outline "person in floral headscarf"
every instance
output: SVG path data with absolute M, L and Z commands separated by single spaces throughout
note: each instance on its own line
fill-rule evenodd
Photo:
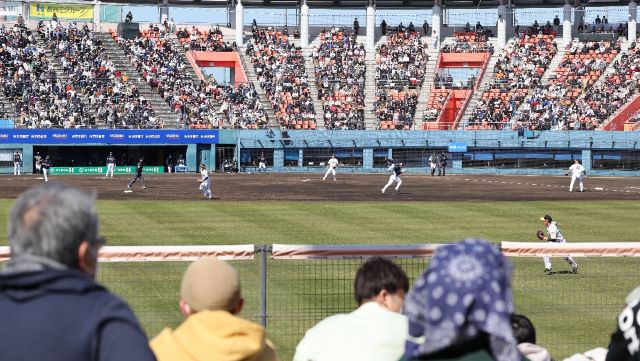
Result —
M 404 313 L 409 319 L 409 335 L 406 342 L 403 360 L 481 360 L 514 361 L 526 360 L 518 350 L 516 340 L 512 331 L 510 318 L 514 311 L 511 283 L 511 265 L 495 246 L 481 239 L 467 239 L 456 243 L 442 246 L 437 249 L 426 271 L 417 281 L 406 297 Z

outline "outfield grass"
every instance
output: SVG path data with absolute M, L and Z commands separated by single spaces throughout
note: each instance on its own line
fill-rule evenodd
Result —
M 386 203 L 366 202 L 333 203 L 323 202 L 178 202 L 145 201 L 98 201 L 101 231 L 112 245 L 246 244 L 374 244 L 441 243 L 473 236 L 495 241 L 535 241 L 535 231 L 543 227 L 538 217 L 548 213 L 554 217 L 569 242 L 638 241 L 640 225 L 636 220 L 640 210 L 640 203 L 632 201 L 530 202 L 401 202 Z M 518 311 L 531 316 L 538 329 L 539 343 L 549 348 L 556 360 L 596 346 L 606 346 L 626 294 L 639 283 L 640 260 L 629 258 L 601 258 L 579 259 L 581 274 L 544 276 L 542 259 L 514 259 L 514 294 Z M 283 261 L 269 260 L 268 297 L 268 329 L 284 360 L 290 359 L 295 345 L 306 329 L 326 315 L 355 308 L 351 295 L 352 282 L 359 260 L 337 261 Z M 182 320 L 177 308 L 180 277 L 187 263 L 181 262 L 137 264 L 103 264 L 100 280 L 131 303 L 150 336 L 155 336 L 164 325 L 174 327 Z M 241 274 L 247 305 L 243 316 L 255 320 L 258 312 L 258 260 L 233 262 Z M 400 261 L 412 280 L 428 265 L 424 258 Z M 11 200 L 0 200 L 0 216 L 6 220 Z M 6 244 L 6 222 L 0 222 L 0 244 Z M 554 270 L 569 269 L 561 258 L 554 258 Z

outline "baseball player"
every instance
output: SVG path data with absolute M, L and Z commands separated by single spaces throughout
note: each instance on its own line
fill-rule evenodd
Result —
M 142 189 L 146 189 L 147 188 L 145 184 L 144 178 L 142 174 L 144 161 L 143 157 L 141 157 L 138 162 L 136 168 L 136 172 L 134 177 L 129 183 L 127 186 L 130 190 L 131 189 L 133 184 L 139 179 L 140 179 L 142 185 Z
M 544 222 L 547 232 L 547 236 L 544 236 L 544 232 L 538 230 L 537 237 L 541 240 L 547 241 L 551 243 L 557 244 L 566 242 L 566 240 L 560 231 L 557 225 L 549 214 L 544 216 L 539 219 Z M 552 271 L 551 257 L 547 256 L 543 257 L 545 268 L 544 272 L 550 275 Z M 573 274 L 577 274 L 578 270 L 578 266 L 574 259 L 570 255 L 563 258 L 571 265 Z
M 45 182 L 48 182 L 48 178 L 49 168 L 51 167 L 52 163 L 49 156 L 46 156 L 44 160 L 41 162 L 41 166 L 42 172 L 44 179 Z
M 327 170 L 322 180 L 326 180 L 327 176 L 332 172 L 333 180 L 336 181 L 336 169 L 339 163 L 335 156 L 336 155 L 332 155 L 328 162 Z
M 111 178 L 113 178 L 113 176 L 115 165 L 115 158 L 112 153 L 111 151 L 109 154 L 109 155 L 106 160 L 107 168 L 106 175 L 107 179 L 109 176 L 109 174 L 111 174 Z
M 210 181 L 208 173 L 205 164 L 200 164 L 201 178 L 198 180 L 200 184 L 199 189 L 203 196 L 208 199 L 212 199 L 212 193 L 210 187 Z
M 433 153 L 432 153 L 428 160 L 429 160 L 429 163 L 431 176 L 434 176 L 435 174 L 438 157 L 435 152 Z
M 447 162 L 448 158 L 444 152 L 443 152 L 438 156 L 437 160 L 438 176 L 445 176 L 446 174 L 446 170 Z
M 394 182 L 398 183 L 397 184 L 394 191 L 398 192 L 400 187 L 402 183 L 402 180 L 400 176 L 402 174 L 403 170 L 402 171 L 403 163 L 401 162 L 397 164 L 393 164 L 387 169 L 392 172 L 392 173 L 387 184 L 382 188 L 381 192 L 384 194 L 387 188 Z
M 16 151 L 13 157 L 14 165 L 14 175 L 21 175 L 22 158 L 21 157 L 20 153 L 17 151 Z
M 264 171 L 265 173 L 267 172 L 266 165 L 266 160 L 264 156 L 264 153 L 261 153 L 259 159 L 258 172 Z
M 570 174 L 572 178 L 570 184 L 569 191 L 572 192 L 575 181 L 578 180 L 579 184 L 580 192 L 584 192 L 584 188 L 583 181 L 586 176 L 586 172 L 585 168 L 581 165 L 579 160 L 575 160 L 574 164 L 568 168 L 566 175 Z
M 38 151 L 34 157 L 35 169 L 36 174 L 42 173 L 41 172 L 41 166 L 42 158 Z

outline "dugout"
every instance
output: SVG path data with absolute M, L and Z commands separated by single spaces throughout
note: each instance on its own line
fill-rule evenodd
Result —
M 160 130 L 64 129 L 0 129 L 0 173 L 7 174 L 13 173 L 13 153 L 17 150 L 23 157 L 23 173 L 31 173 L 35 170 L 34 163 L 34 156 L 38 151 L 42 157 L 49 156 L 53 163 L 52 174 L 69 174 L 73 173 L 94 174 L 103 172 L 108 154 L 112 151 L 116 159 L 116 171 L 129 173 L 141 155 L 145 158 L 145 171 L 156 173 L 166 172 L 166 161 L 170 154 L 175 165 L 181 157 L 185 160 L 186 171 L 193 172 L 197 171 L 199 163 L 203 163 L 211 169 L 216 163 L 216 144 L 218 140 L 218 130 Z M 119 171 L 118 166 L 129 167 Z

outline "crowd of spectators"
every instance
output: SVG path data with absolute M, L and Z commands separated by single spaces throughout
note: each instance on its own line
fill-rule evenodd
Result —
M 236 46 L 235 42 L 231 44 L 224 41 L 224 38 L 219 26 L 212 27 L 207 31 L 201 31 L 198 27 L 194 26 L 189 30 L 185 27 L 177 31 L 176 35 L 186 51 L 200 51 L 223 52 L 231 52 L 236 50 Z
M 364 129 L 364 97 L 366 69 L 365 62 L 366 54 L 364 44 L 358 43 L 356 35 L 341 28 L 334 27 L 330 29 L 322 29 L 319 36 L 320 43 L 313 51 L 313 55 L 318 95 L 323 104 L 323 114 L 326 129 Z
M 75 23 L 64 26 L 53 23 L 49 25 L 42 24 L 37 31 L 62 67 L 65 74 L 81 93 L 85 94 L 99 121 L 110 128 L 163 128 L 162 122 L 157 119 L 154 111 L 149 103 L 140 93 L 136 84 L 126 75 L 117 70 L 99 40 L 86 24 L 80 27 Z
M 572 129 L 594 129 L 596 125 L 592 122 L 587 120 L 580 114 L 589 114 L 589 106 L 581 96 L 583 93 L 590 92 L 602 73 L 620 50 L 620 43 L 615 41 L 581 42 L 575 41 L 567 45 L 565 53 L 553 77 L 545 84 L 539 84 L 534 87 L 531 95 L 512 119 L 512 128 L 524 128 L 542 130 L 557 129 L 561 130 Z
M 315 107 L 308 86 L 308 81 L 305 69 L 305 61 L 302 49 L 289 41 L 288 33 L 280 31 L 276 28 L 259 29 L 256 24 L 253 28 L 252 43 L 248 46 L 247 51 L 251 58 L 260 85 L 267 95 L 274 109 L 276 119 L 282 128 L 289 129 L 315 129 Z
M 420 88 L 424 80 L 426 64 L 428 60 L 428 48 L 420 39 L 420 35 L 415 30 L 410 32 L 408 28 L 404 32 L 394 31 L 387 34 L 387 43 L 380 46 L 376 55 L 376 100 L 374 104 L 374 111 L 380 124 L 386 123 L 390 129 L 410 129 L 413 125 Z
M 581 122 L 585 123 L 587 127 L 597 127 L 601 125 L 615 113 L 619 110 L 638 93 L 638 82 L 640 79 L 640 49 L 634 43 L 632 47 L 622 54 L 619 61 L 617 60 L 612 64 L 613 70 L 612 74 L 607 75 L 603 82 L 595 86 L 588 92 L 586 92 L 583 99 L 586 104 L 581 110 L 580 117 Z
M 181 53 L 167 36 L 162 36 L 154 31 L 142 34 L 133 40 L 118 39 L 121 47 L 146 82 L 159 93 L 179 119 L 179 125 L 194 128 L 222 127 L 223 121 L 219 104 L 212 95 L 217 86 L 213 81 L 204 80 L 194 81 L 186 70 L 187 66 Z M 244 88 L 234 93 L 233 100 L 227 103 L 228 107 L 223 112 L 241 113 L 246 110 L 246 115 L 235 117 L 230 126 L 240 128 L 253 128 L 266 124 L 261 104 L 253 100 L 258 97 L 242 101 L 238 96 L 254 96 L 253 92 Z
M 89 127 L 93 125 L 95 121 L 87 111 L 80 98 L 75 85 L 70 81 L 65 81 L 59 78 L 51 64 L 48 60 L 44 49 L 38 45 L 36 35 L 23 25 L 17 24 L 9 27 L 2 25 L 0 29 L 0 85 L 5 96 L 15 104 L 15 113 L 19 116 L 18 125 L 29 128 L 55 128 Z
M 511 41 L 507 45 L 502 52 L 494 68 L 495 78 L 489 89 L 485 91 L 470 119 L 469 124 L 473 126 L 480 126 L 484 129 L 500 129 L 507 124 L 525 98 L 530 89 L 540 84 L 540 80 L 557 52 L 557 46 L 554 40 L 554 36 L 541 34 L 531 35 L 520 33 Z

